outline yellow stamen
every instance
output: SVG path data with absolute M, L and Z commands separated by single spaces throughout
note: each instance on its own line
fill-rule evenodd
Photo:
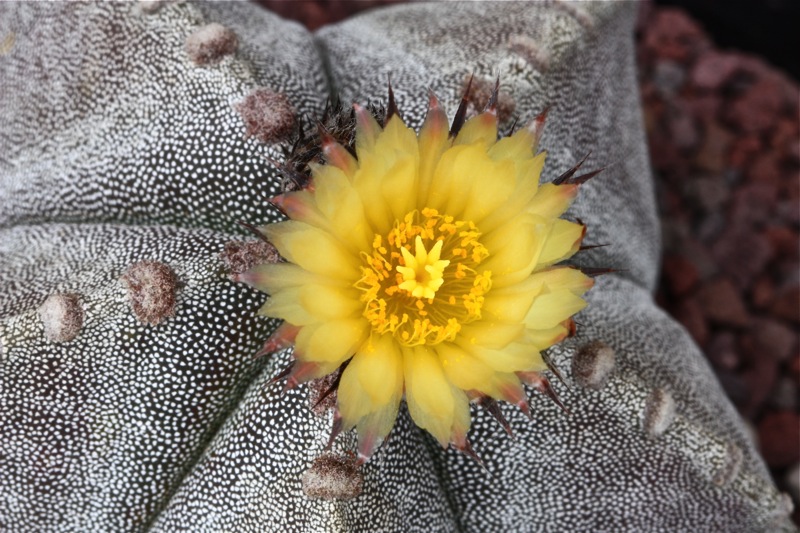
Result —
M 489 254 L 479 240 L 481 234 L 472 222 L 454 220 L 452 216 L 440 215 L 436 209 L 426 208 L 406 214 L 403 220 L 398 220 L 386 236 L 376 235 L 373 240 L 372 255 L 363 254 L 362 277 L 355 286 L 362 291 L 361 301 L 365 303 L 364 314 L 377 334 L 392 333 L 400 343 L 409 346 L 425 344 L 431 345 L 454 339 L 463 325 L 480 318 L 485 293 L 491 288 L 491 271 L 478 271 L 478 266 Z M 414 253 L 410 252 L 413 241 Z

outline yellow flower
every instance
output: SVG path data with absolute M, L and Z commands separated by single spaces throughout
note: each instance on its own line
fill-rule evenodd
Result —
M 432 94 L 427 117 L 418 134 L 393 113 L 382 128 L 367 110 L 356 105 L 355 156 L 323 132 L 322 149 L 327 165 L 311 164 L 312 182 L 307 188 L 274 198 L 290 219 L 260 229 L 288 262 L 258 266 L 243 278 L 271 296 L 260 313 L 286 321 L 267 344 L 273 349 L 294 343 L 295 362 L 291 378 L 295 383 L 327 375 L 345 365 L 338 387 L 337 407 L 344 429 L 357 427 L 360 459 L 365 461 L 393 426 L 403 398 L 415 423 L 432 434 L 443 445 L 470 451 L 466 437 L 470 424 L 470 399 L 503 399 L 527 410 L 527 398 L 520 381 L 541 385 L 539 372 L 548 369 L 541 352 L 570 334 L 572 316 L 586 306 L 582 296 L 593 281 L 576 268 L 555 265 L 577 252 L 586 228 L 559 218 L 577 193 L 577 183 L 538 184 L 546 154 L 535 152 L 544 117 L 508 137 L 498 139 L 497 120 L 493 107 L 449 130 L 445 113 Z

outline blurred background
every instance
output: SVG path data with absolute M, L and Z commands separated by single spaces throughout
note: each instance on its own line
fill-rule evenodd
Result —
M 779 487 L 794 497 L 794 522 L 800 524 L 800 230 L 800 125 L 798 80 L 800 76 L 800 3 L 796 0 L 663 0 L 640 2 L 640 17 L 636 34 L 641 95 L 664 236 L 662 269 L 657 302 L 685 327 L 706 354 L 726 392 L 748 424 Z M 315 29 L 373 7 L 399 3 L 404 0 L 327 0 L 287 1 L 259 0 L 264 7 Z

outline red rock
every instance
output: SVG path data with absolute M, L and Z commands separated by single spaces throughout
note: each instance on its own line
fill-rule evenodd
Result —
M 681 296 L 689 292 L 697 283 L 699 279 L 699 274 L 697 269 L 693 263 L 681 255 L 675 254 L 667 254 L 662 261 L 663 274 L 673 296 Z
M 728 165 L 734 168 L 741 169 L 746 168 L 755 155 L 762 151 L 762 143 L 757 135 L 741 135 L 736 138 L 730 151 Z
M 798 149 L 798 139 L 800 136 L 800 125 L 796 119 L 783 118 L 774 125 L 769 144 L 771 148 L 777 152 L 778 157 L 788 160 L 796 164 L 800 158 L 800 152 Z
M 758 353 L 758 357 L 771 357 L 779 361 L 787 360 L 796 350 L 798 336 L 797 332 L 783 323 L 774 319 L 768 318 L 760 318 L 755 321 L 751 330 L 754 339 L 755 349 Z
M 762 358 L 740 375 L 746 384 L 749 395 L 743 406 L 743 412 L 746 418 L 753 418 L 762 408 L 772 391 L 777 379 L 778 373 L 778 366 L 776 362 L 769 358 Z M 753 360 L 752 353 L 744 356 Z
M 672 314 L 687 330 L 691 336 L 700 347 L 704 347 L 708 341 L 709 331 L 702 308 L 697 300 L 693 298 L 687 298 L 678 302 L 678 303 Z
M 694 159 L 695 165 L 699 168 L 718 175 L 726 168 L 727 164 L 728 155 L 731 148 L 731 144 L 734 137 L 729 131 L 721 126 L 715 120 L 707 123 L 705 134 L 701 145 Z
M 738 367 L 741 361 L 737 346 L 736 337 L 731 331 L 724 331 L 719 333 L 714 334 L 707 349 L 707 354 L 709 359 L 715 368 L 732 371 Z
M 792 229 L 786 226 L 780 226 L 772 225 L 766 227 L 763 232 L 763 236 L 770 244 L 778 260 L 785 259 L 796 261 L 800 258 L 800 235 L 797 230 Z
M 740 57 L 736 54 L 721 52 L 714 50 L 709 50 L 700 56 L 694 66 L 691 72 L 691 82 L 700 89 L 711 90 L 716 90 L 724 86 L 725 84 L 741 66 Z
M 702 94 L 697 94 L 693 93 L 687 98 L 686 103 L 692 114 L 702 123 L 708 128 L 711 124 L 715 125 L 719 116 L 719 112 L 722 106 L 722 100 L 716 93 Z
M 693 117 L 689 112 L 679 111 L 669 115 L 668 120 L 668 128 L 670 137 L 677 148 L 686 151 L 691 150 L 696 147 L 700 140 L 699 132 Z
M 747 224 L 759 224 L 767 222 L 774 217 L 778 199 L 778 188 L 775 184 L 767 183 L 752 183 L 738 187 L 733 193 L 729 215 L 732 221 L 740 225 Z
M 766 414 L 758 425 L 759 439 L 762 454 L 767 464 L 772 468 L 784 468 L 796 463 L 800 457 L 800 416 L 796 413 L 788 411 L 779 411 Z
M 742 131 L 752 133 L 769 131 L 778 119 L 784 106 L 784 90 L 780 83 L 772 78 L 762 78 L 746 90 L 744 94 L 735 100 L 728 108 L 727 118 Z
M 712 248 L 712 255 L 721 269 L 725 273 L 741 288 L 749 287 L 757 276 L 763 271 L 773 255 L 772 249 L 768 241 L 760 236 L 752 227 L 742 224 L 735 224 L 727 227 Z
M 682 63 L 686 63 L 700 52 L 708 47 L 708 41 L 699 25 L 679 9 L 665 8 L 656 11 L 650 22 L 650 26 L 645 36 L 645 49 L 655 57 L 669 59 Z
M 648 143 L 650 151 L 650 157 L 652 165 L 656 170 L 663 172 L 679 172 L 682 168 L 683 160 L 676 145 L 668 135 L 662 132 L 657 131 L 653 131 L 648 139 Z
M 796 323 L 800 323 L 800 286 L 794 285 L 779 290 L 770 309 L 770 314 L 775 317 Z
M 769 307 L 775 296 L 775 285 L 771 278 L 768 274 L 763 274 L 752 284 L 750 296 L 750 301 L 755 308 L 760 310 Z
M 730 188 L 719 175 L 704 177 L 699 177 L 687 183 L 684 189 L 687 198 L 696 208 L 707 213 L 713 213 L 718 212 L 728 200 L 730 196 Z
M 784 178 L 785 174 L 782 170 L 778 154 L 776 151 L 768 151 L 759 155 L 754 159 L 745 173 L 748 180 L 755 183 L 763 183 L 771 185 L 778 185 Z
M 697 300 L 704 317 L 716 324 L 738 327 L 746 327 L 749 321 L 749 317 L 739 292 L 731 281 L 726 278 L 718 278 L 702 285 L 697 294 Z
M 789 370 L 790 374 L 795 381 L 795 382 L 800 381 L 800 352 L 797 352 L 791 359 L 789 366 Z

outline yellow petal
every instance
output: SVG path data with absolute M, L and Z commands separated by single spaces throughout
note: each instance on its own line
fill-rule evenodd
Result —
M 338 237 L 341 242 L 357 255 L 359 251 L 368 250 L 374 233 L 367 221 L 361 197 L 348 178 L 342 171 L 337 168 L 328 166 L 313 167 L 315 182 L 314 200 L 320 213 L 327 222 L 325 228 Z
M 571 204 L 578 192 L 578 185 L 556 185 L 552 183 L 546 183 L 541 186 L 533 198 L 528 207 L 532 212 L 544 218 L 556 218 L 563 214 Z
M 533 346 L 540 351 L 544 350 L 566 338 L 569 330 L 563 323 L 551 328 L 539 329 L 526 329 L 525 338 L 525 342 Z
M 553 328 L 585 307 L 586 303 L 583 299 L 566 289 L 556 291 L 543 293 L 536 298 L 525 320 L 526 327 L 533 329 L 544 329 Z
M 419 164 L 416 157 L 412 156 L 397 160 L 393 167 L 387 170 L 381 178 L 381 192 L 391 214 L 394 219 L 400 220 L 410 211 L 416 208 Z
M 545 240 L 541 253 L 538 260 L 540 265 L 547 265 L 556 263 L 572 256 L 579 248 L 586 230 L 585 226 L 562 219 L 556 219 L 553 222 L 549 233 Z
M 313 273 L 345 280 L 357 280 L 359 276 L 359 257 L 346 251 L 344 247 L 328 233 L 322 230 L 301 222 L 290 221 L 265 226 L 263 230 L 269 240 L 286 259 Z
M 454 145 L 471 144 L 479 142 L 484 152 L 488 146 L 494 144 L 497 140 L 497 118 L 496 113 L 485 111 L 467 120 L 457 135 L 454 141 Z
M 322 146 L 323 154 L 328 165 L 338 168 L 346 175 L 351 178 L 354 174 L 357 168 L 358 164 L 356 160 L 344 146 L 337 142 L 331 137 L 323 135 Z
M 373 151 L 376 141 L 382 130 L 382 129 L 368 109 L 358 104 L 354 104 L 354 108 L 356 117 L 356 151 L 359 161 L 364 155 Z
M 360 301 L 360 296 L 356 288 L 350 287 L 345 288 L 322 285 L 305 285 L 299 288 L 298 302 L 308 313 L 319 321 L 349 318 L 357 318 L 361 316 L 364 305 Z
M 537 193 L 540 176 L 544 163 L 546 154 L 542 153 L 532 158 L 510 161 L 514 166 L 514 174 L 516 178 L 516 186 L 504 204 L 490 213 L 481 221 L 480 228 L 484 235 L 488 235 L 497 228 L 518 217 L 524 211 L 529 209 L 529 204 Z
M 493 163 L 485 160 L 474 167 L 474 173 L 468 187 L 463 193 L 467 198 L 466 204 L 462 209 L 462 219 L 473 221 L 483 232 L 483 222 L 486 217 L 493 214 L 505 205 L 516 191 L 516 180 L 514 174 L 514 166 L 512 162 Z
M 502 349 L 521 338 L 524 332 L 524 325 L 520 322 L 504 322 L 496 320 L 492 321 L 484 319 L 463 326 L 458 336 L 462 344 L 479 345 L 489 348 L 496 349 Z
M 494 349 L 479 345 L 467 343 L 457 338 L 455 343 L 476 358 L 497 372 L 504 372 L 511 373 L 519 371 L 528 370 L 538 366 L 541 362 L 541 356 L 537 349 L 533 346 L 522 342 L 513 343 L 501 349 Z
M 533 153 L 534 137 L 527 129 L 523 128 L 518 130 L 511 136 L 502 138 L 489 148 L 488 152 L 491 158 L 496 160 L 509 159 L 521 159 L 530 157 Z
M 530 278 L 523 284 L 527 288 L 538 288 L 539 290 L 546 285 L 551 292 L 558 291 L 564 289 L 571 291 L 575 295 L 579 296 L 583 295 L 586 291 L 594 285 L 594 280 L 576 268 L 568 266 L 560 266 L 556 267 L 551 267 L 541 271 L 533 273 Z
M 453 388 L 447 379 L 437 358 L 434 351 L 425 346 L 418 346 L 413 348 L 404 348 L 404 370 L 406 399 L 411 416 L 417 425 L 431 433 L 443 447 L 449 442 L 457 408 L 456 403 L 459 399 L 455 397 Z
M 282 194 L 272 198 L 271 202 L 280 208 L 290 219 L 306 223 L 313 226 L 321 228 L 327 227 L 327 224 L 322 215 L 317 208 L 314 199 L 313 194 L 307 190 L 300 190 Z
M 402 395 L 403 385 L 403 357 L 391 335 L 376 336 L 363 343 L 344 371 L 340 383 L 338 395 L 339 408 L 346 425 L 353 426 L 362 418 L 370 414 L 383 409 L 389 404 L 394 404 L 395 409 Z
M 311 284 L 323 284 L 347 287 L 351 284 L 308 272 L 296 265 L 289 263 L 269 263 L 258 265 L 237 278 L 268 294 L 272 294 L 281 288 L 294 287 Z
M 301 287 L 288 287 L 280 290 L 275 290 L 260 309 L 258 313 L 263 316 L 282 319 L 294 325 L 301 326 L 314 323 L 318 321 L 315 317 L 308 312 L 298 301 Z
M 537 265 L 547 232 L 549 228 L 546 224 L 542 224 L 540 218 L 525 214 L 481 239 L 488 250 L 490 255 L 480 267 L 492 271 L 492 287 L 498 289 L 518 283 L 526 279 Z
M 425 121 L 422 126 L 418 137 L 419 153 L 419 188 L 417 198 L 419 205 L 426 205 L 430 184 L 433 178 L 433 174 L 439 159 L 444 150 L 450 146 L 447 117 L 434 95 L 431 92 L 429 106 Z
M 295 343 L 295 357 L 305 362 L 313 362 L 323 364 L 333 364 L 331 371 L 335 370 L 339 365 L 354 354 L 356 350 L 366 338 L 368 329 L 366 321 L 360 318 L 336 320 L 304 326 L 298 334 Z
M 519 283 L 502 289 L 493 289 L 486 294 L 482 310 L 484 315 L 494 317 L 499 320 L 513 323 L 522 321 L 527 314 L 532 304 L 535 297 L 539 294 L 541 287 L 521 287 Z
M 443 342 L 434 347 L 446 377 L 451 383 L 463 390 L 481 390 L 481 387 L 490 381 L 495 370 L 474 356 L 470 352 L 451 342 Z
M 448 202 L 456 191 L 463 192 L 463 188 L 459 190 L 467 181 L 461 173 L 471 165 L 463 161 L 470 159 L 471 154 L 476 153 L 476 149 L 469 146 L 450 147 L 443 152 L 434 170 L 427 197 L 422 202 L 424 206 L 433 208 L 441 212 L 458 218 L 461 213 L 454 213 L 446 210 Z

